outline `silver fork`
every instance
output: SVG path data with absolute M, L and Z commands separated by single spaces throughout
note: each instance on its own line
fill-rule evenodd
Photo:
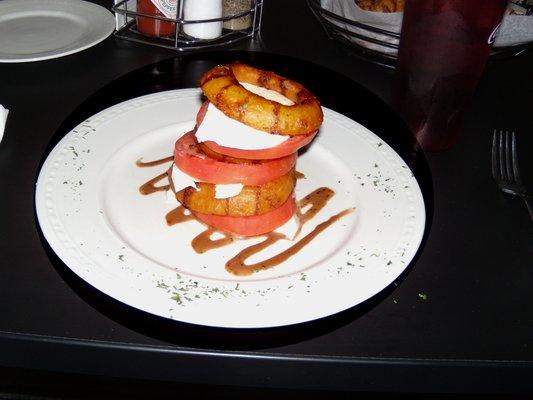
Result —
M 515 132 L 501 131 L 494 130 L 492 148 L 492 174 L 497 184 L 502 191 L 508 193 L 521 197 L 526 203 L 531 218 L 533 221 L 533 202 L 521 180 L 520 175 L 517 156 L 516 141 L 516 137 Z

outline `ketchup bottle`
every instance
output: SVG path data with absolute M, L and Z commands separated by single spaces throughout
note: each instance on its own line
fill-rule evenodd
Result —
M 175 35 L 176 29 L 176 23 L 165 21 L 155 18 L 158 17 L 175 18 L 175 14 L 170 17 L 164 14 L 156 6 L 154 3 L 161 0 L 137 0 L 137 12 L 149 14 L 155 16 L 153 18 L 149 17 L 137 17 L 137 30 L 142 34 L 153 37 L 166 37 Z

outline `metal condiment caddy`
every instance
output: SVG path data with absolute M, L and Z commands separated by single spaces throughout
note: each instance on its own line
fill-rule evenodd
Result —
M 117 22 L 115 36 L 126 40 L 173 49 L 183 52 L 195 50 L 225 46 L 235 42 L 256 37 L 260 31 L 263 0 L 175 0 L 175 4 L 172 0 L 117 0 L 113 9 Z M 158 2 L 174 5 L 173 15 L 164 12 L 163 8 L 159 6 Z

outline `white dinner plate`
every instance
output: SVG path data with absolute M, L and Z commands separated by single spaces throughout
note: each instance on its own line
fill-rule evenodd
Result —
M 0 62 L 8 63 L 37 61 L 61 57 L 84 50 L 102 41 L 113 31 L 115 23 L 113 16 L 108 10 L 90 2 L 74 0 L 3 0 L 0 3 Z
M 107 109 L 83 122 L 65 136 L 48 155 L 39 174 L 36 190 L 36 211 L 41 228 L 51 247 L 68 267 L 81 278 L 104 293 L 135 308 L 167 318 L 209 326 L 241 328 L 273 327 L 308 321 L 331 315 L 361 303 L 390 285 L 407 267 L 420 245 L 425 225 L 425 209 L 420 189 L 410 170 L 396 153 L 378 137 L 356 122 L 330 109 L 325 109 L 324 123 L 312 144 L 298 157 L 297 168 L 307 178 L 298 180 L 295 197 L 300 198 L 320 187 L 329 187 L 336 193 L 327 205 L 305 225 L 299 239 L 331 216 L 349 207 L 355 210 L 324 231 L 293 257 L 273 268 L 242 277 L 235 276 L 226 271 L 224 263 L 242 249 L 263 239 L 257 238 L 239 241 L 227 246 L 198 255 L 191 247 L 191 239 L 206 228 L 194 221 L 168 227 L 164 217 L 174 206 L 168 203 L 164 191 L 143 197 L 139 192 L 140 185 L 168 169 L 168 164 L 141 169 L 134 164 L 137 159 L 153 160 L 172 155 L 175 140 L 194 125 L 194 119 L 201 102 L 201 92 L 196 88 L 157 93 L 129 100 Z M 281 241 L 249 260 L 259 261 L 286 249 L 293 242 Z

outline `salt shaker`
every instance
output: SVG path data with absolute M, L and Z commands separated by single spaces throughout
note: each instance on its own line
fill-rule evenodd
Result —
M 252 0 L 223 0 L 223 17 L 229 17 L 235 15 L 241 14 L 245 12 L 250 12 L 252 5 Z M 223 26 L 225 29 L 234 30 L 243 30 L 251 27 L 251 14 L 249 13 L 245 15 L 237 18 L 234 18 L 224 21 Z
M 183 7 L 183 17 L 185 21 L 204 20 L 222 18 L 222 0 L 185 0 Z M 214 39 L 222 35 L 222 21 L 211 22 L 187 23 L 183 25 L 183 30 L 185 34 L 191 37 L 199 39 Z

